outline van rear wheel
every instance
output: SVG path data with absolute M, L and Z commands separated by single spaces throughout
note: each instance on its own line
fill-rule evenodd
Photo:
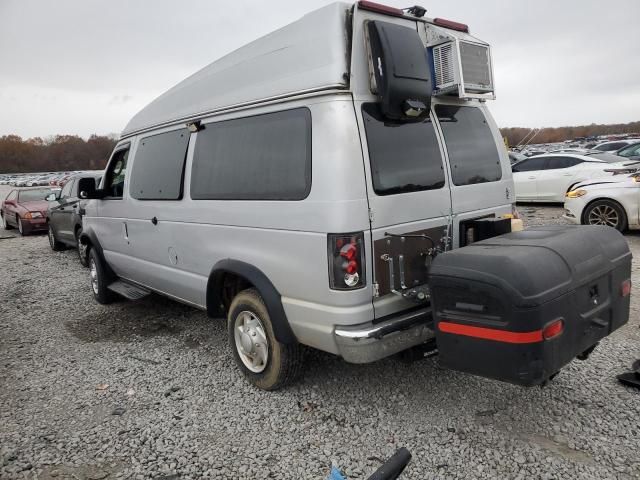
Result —
M 293 382 L 298 376 L 301 370 L 303 362 L 303 347 L 297 343 L 293 345 L 280 343 L 275 337 L 271 320 L 266 307 L 259 293 L 254 289 L 249 289 L 241 292 L 234 298 L 229 309 L 228 319 L 227 323 L 229 340 L 235 361 L 242 372 L 249 381 L 258 388 L 270 391 L 279 389 Z

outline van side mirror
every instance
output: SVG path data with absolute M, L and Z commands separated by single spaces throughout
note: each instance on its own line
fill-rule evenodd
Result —
M 376 20 L 367 22 L 364 33 L 367 37 L 368 57 L 372 90 L 380 99 L 382 112 L 387 118 L 397 120 L 417 120 L 429 115 L 433 87 L 429 63 L 426 49 L 416 29 Z
M 96 188 L 96 183 L 95 178 L 88 177 L 86 178 L 80 178 L 78 185 L 78 189 L 80 198 L 85 199 L 96 199 L 103 198 L 104 196 L 101 191 Z

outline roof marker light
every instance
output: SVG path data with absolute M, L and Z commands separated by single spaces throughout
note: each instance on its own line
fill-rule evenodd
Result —
M 401 9 L 389 6 L 366 0 L 360 0 L 358 3 L 358 7 L 361 9 L 383 14 L 402 17 L 404 14 L 403 10 Z
M 467 33 L 469 33 L 469 29 L 468 25 L 450 20 L 440 18 L 436 18 L 432 21 L 435 25 L 450 29 Z

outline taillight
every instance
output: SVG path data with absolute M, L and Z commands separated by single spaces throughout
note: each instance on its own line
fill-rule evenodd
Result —
M 542 332 L 543 338 L 546 340 L 548 340 L 556 337 L 562 333 L 564 328 L 563 319 L 559 319 L 552 322 L 545 327 Z
M 329 279 L 330 289 L 345 290 L 360 288 L 365 285 L 364 252 L 364 236 L 363 232 L 348 234 L 328 234 L 328 243 Z
M 626 279 L 628 280 L 623 281 L 621 285 L 621 295 L 622 297 L 626 297 L 630 295 L 631 291 L 632 284 L 630 279 Z

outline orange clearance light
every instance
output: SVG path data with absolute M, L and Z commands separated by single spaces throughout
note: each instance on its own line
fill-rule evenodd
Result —
M 564 328 L 564 324 L 562 319 L 558 319 L 549 324 L 543 329 L 542 333 L 545 340 L 549 340 L 558 336 L 562 333 Z
M 622 297 L 626 297 L 630 295 L 631 291 L 632 284 L 630 279 L 626 279 L 628 280 L 623 281 L 621 285 L 621 295 Z

